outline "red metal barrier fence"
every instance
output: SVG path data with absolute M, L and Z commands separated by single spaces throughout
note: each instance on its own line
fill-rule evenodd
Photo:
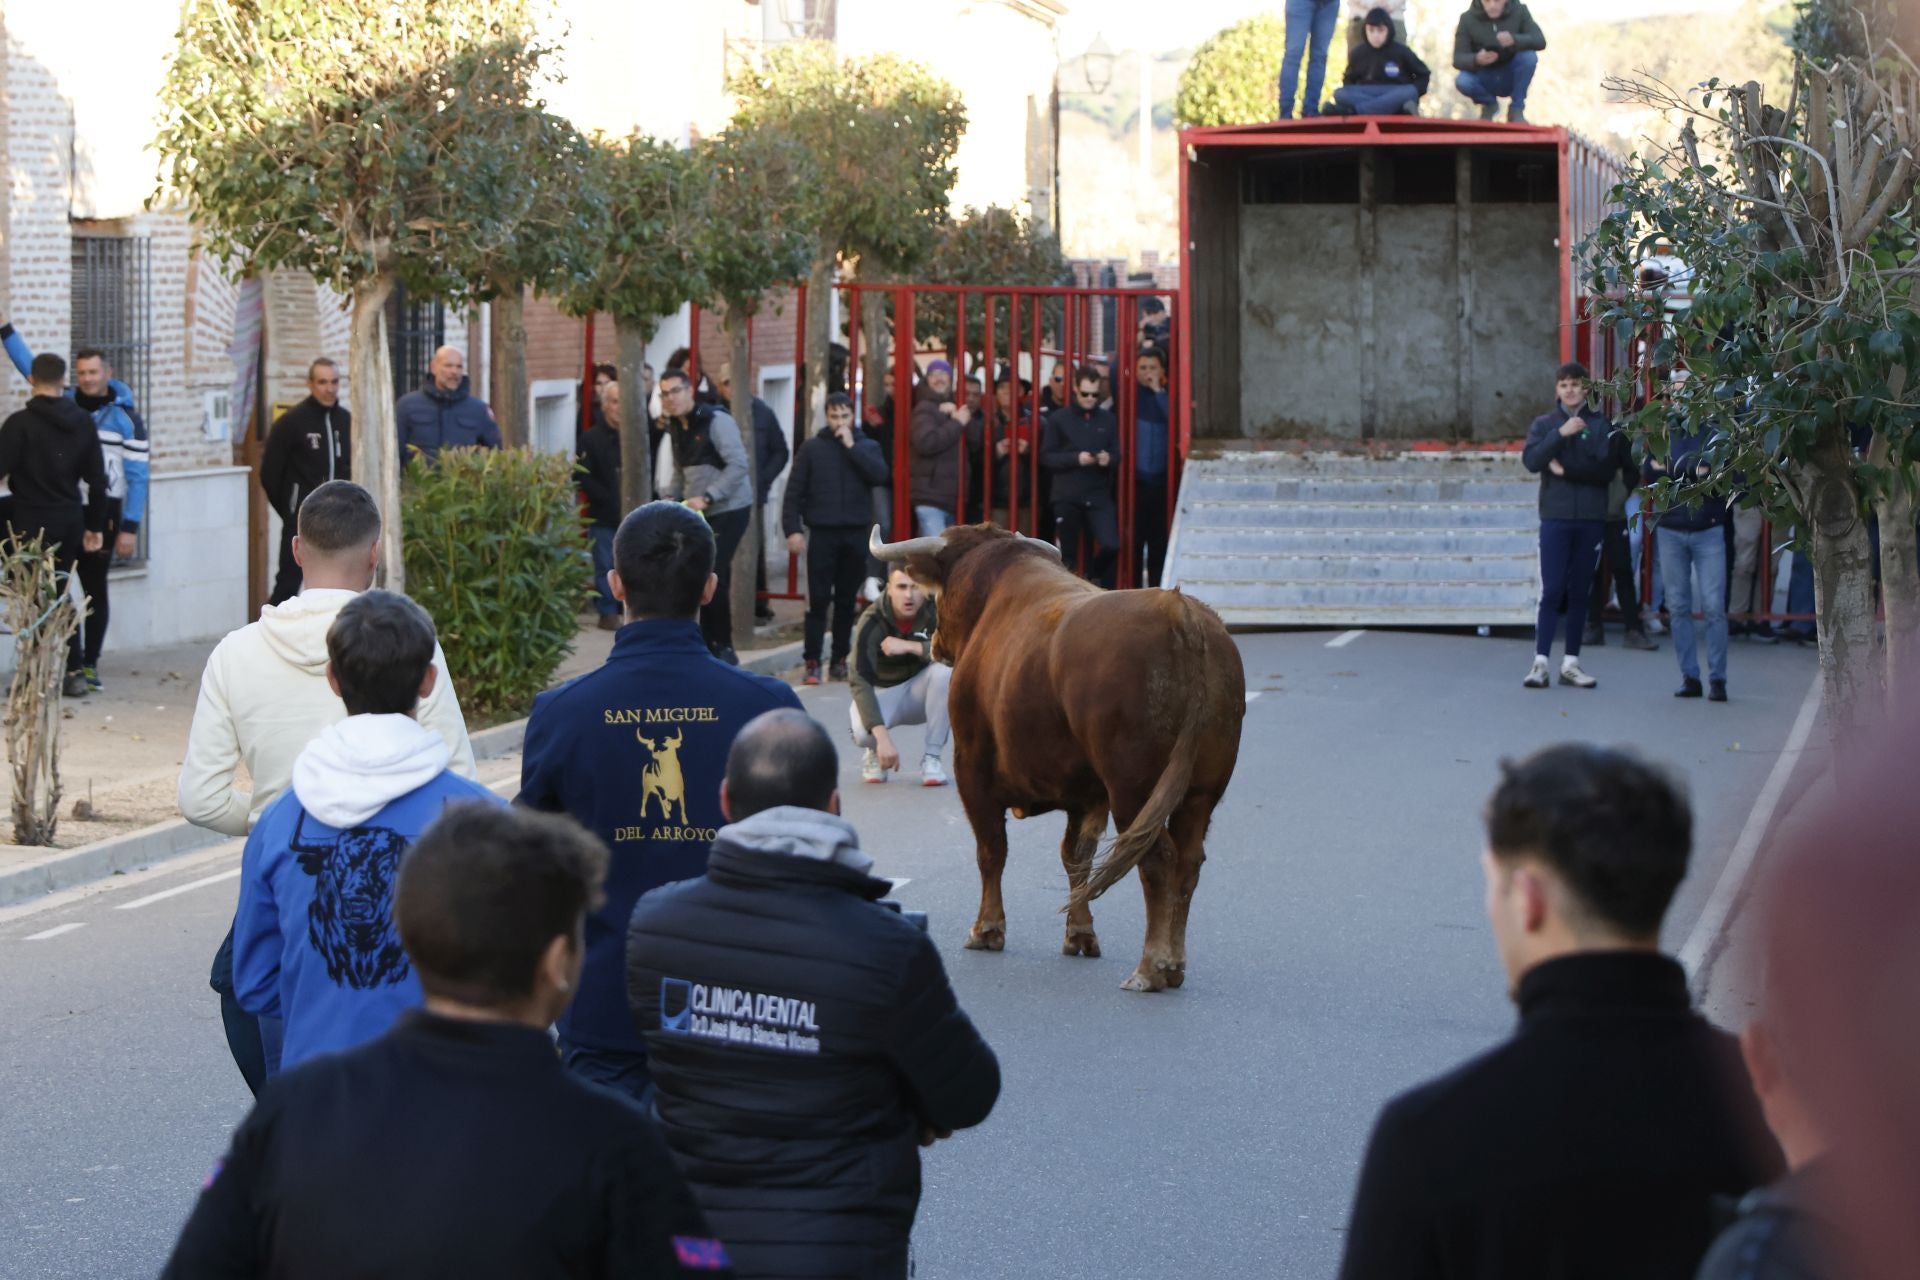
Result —
M 944 359 L 956 370 L 951 398 L 956 406 L 971 404 L 968 378 L 978 376 L 991 429 L 968 430 L 956 448 L 962 461 L 952 502 L 953 520 L 1005 518 L 1005 525 L 1033 537 L 1051 536 L 1052 513 L 1038 508 L 1047 486 L 1040 457 L 1046 415 L 1070 403 L 1074 369 L 1093 364 L 1105 374 L 1119 431 L 1113 483 L 1120 538 L 1114 573 L 1118 587 L 1133 587 L 1142 577 L 1138 479 L 1134 465 L 1139 448 L 1137 353 L 1141 305 L 1148 298 L 1163 300 L 1169 318 L 1178 311 L 1178 290 L 852 283 L 835 285 L 846 320 L 846 389 L 855 401 L 856 423 L 869 423 L 890 402 L 892 485 L 892 538 L 915 533 L 912 493 L 914 401 L 928 364 Z M 1163 344 L 1169 419 L 1164 519 L 1169 530 L 1190 434 L 1187 393 L 1180 383 L 1179 334 L 1170 327 Z M 862 301 L 867 297 L 883 298 L 892 320 L 879 336 L 862 331 Z M 862 355 L 877 339 L 887 348 L 886 375 L 875 385 L 865 385 Z M 792 447 L 797 452 L 816 423 L 808 423 L 805 383 L 797 378 Z M 1008 493 L 996 493 L 996 443 L 1009 442 L 1008 477 L 1019 477 Z M 800 599 L 798 556 L 789 555 L 786 591 L 768 591 L 767 598 Z M 1058 403 L 1042 403 L 1054 367 L 1066 369 L 1064 396 Z M 794 355 L 795 370 L 803 369 L 809 354 L 802 323 Z M 1000 383 L 1012 378 L 1007 405 L 996 402 Z M 807 291 L 801 285 L 792 304 L 804 315 Z M 690 369 L 698 374 L 698 314 Z M 1111 324 L 1096 312 L 1112 308 Z

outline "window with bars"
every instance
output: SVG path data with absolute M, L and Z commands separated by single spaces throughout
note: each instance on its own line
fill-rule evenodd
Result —
M 130 389 L 136 410 L 147 419 L 151 438 L 152 342 L 152 297 L 151 244 L 146 238 L 114 235 L 76 234 L 72 236 L 70 300 L 71 352 L 98 348 L 115 377 Z M 148 553 L 148 533 L 153 515 L 154 493 L 149 486 L 146 512 L 131 561 L 144 561 Z
M 409 297 L 403 286 L 396 285 L 387 314 L 390 348 L 390 360 L 396 398 L 421 388 L 429 380 L 431 356 L 445 341 L 445 307 L 437 300 L 416 300 Z

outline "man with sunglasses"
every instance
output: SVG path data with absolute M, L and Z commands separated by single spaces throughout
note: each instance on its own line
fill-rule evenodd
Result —
M 1103 377 L 1093 365 L 1081 365 L 1074 373 L 1075 403 L 1050 415 L 1045 425 L 1041 455 L 1042 466 L 1053 475 L 1052 503 L 1058 524 L 1064 562 L 1101 586 L 1111 586 L 1111 570 L 1120 543 L 1113 489 L 1114 467 L 1119 454 L 1119 428 L 1113 412 L 1100 406 Z M 1084 547 L 1089 535 L 1096 548 Z

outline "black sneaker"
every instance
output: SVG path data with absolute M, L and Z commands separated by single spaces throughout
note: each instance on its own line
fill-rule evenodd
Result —
M 1761 622 L 1748 627 L 1747 637 L 1751 643 L 1767 645 L 1773 645 L 1779 643 L 1779 636 L 1769 622 Z
M 1704 692 L 1700 679 L 1692 677 L 1684 677 L 1681 687 L 1675 691 L 1673 696 L 1677 698 L 1700 698 Z
M 1659 646 L 1647 636 L 1645 631 L 1637 628 L 1627 630 L 1622 643 L 1628 649 L 1644 651 L 1657 651 Z
M 1724 703 L 1728 701 L 1726 682 L 1721 680 L 1714 680 L 1709 683 L 1708 701 Z
M 1582 647 L 1604 647 L 1606 642 L 1603 624 L 1589 621 L 1584 628 L 1582 638 Z
M 91 691 L 83 671 L 74 671 L 65 677 L 62 687 L 63 696 L 70 698 L 77 698 L 86 696 Z
M 736 667 L 740 665 L 735 649 L 731 646 L 723 646 L 713 650 L 713 656 L 724 663 Z
M 849 679 L 848 665 L 845 660 L 832 662 L 828 669 L 829 680 L 843 682 Z

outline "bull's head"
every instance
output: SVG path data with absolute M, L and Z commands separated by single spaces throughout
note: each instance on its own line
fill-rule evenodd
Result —
M 938 602 L 938 623 L 932 656 L 947 663 L 957 662 L 985 606 L 993 584 L 1010 572 L 1058 577 L 1069 585 L 1080 581 L 1063 566 L 1059 550 L 1051 544 L 987 524 L 949 527 L 942 535 L 884 543 L 877 525 L 870 534 L 870 554 L 877 559 L 903 567 L 914 580 L 934 594 Z

